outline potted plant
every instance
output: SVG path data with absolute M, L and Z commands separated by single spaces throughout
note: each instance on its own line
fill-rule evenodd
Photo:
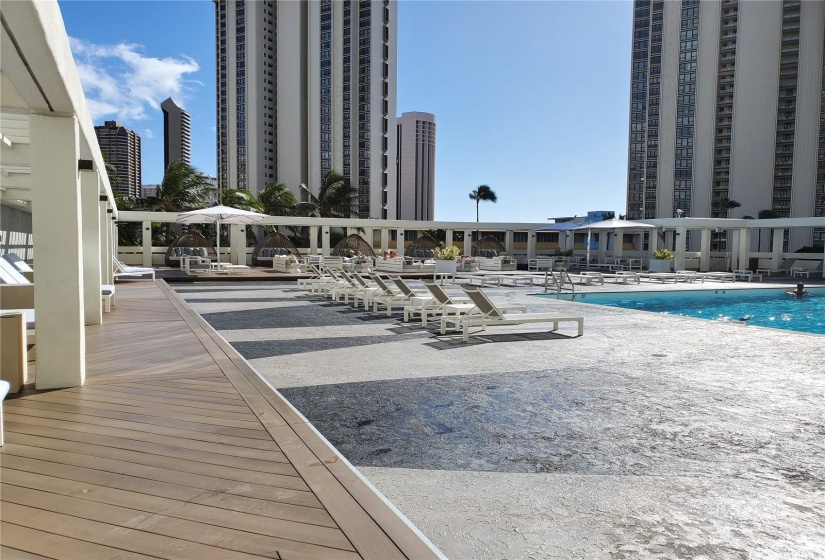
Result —
M 460 253 L 459 247 L 453 246 L 443 247 L 439 246 L 434 249 L 433 254 L 435 261 L 435 273 L 456 273 L 456 260 Z
M 649 263 L 649 272 L 669 272 L 671 269 L 671 265 L 675 255 L 667 249 L 663 248 L 652 253 L 650 262 Z

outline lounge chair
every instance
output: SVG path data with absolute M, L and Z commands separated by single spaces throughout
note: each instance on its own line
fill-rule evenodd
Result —
M 117 258 L 113 256 L 113 263 L 115 268 L 114 277 L 116 279 L 120 277 L 131 276 L 143 276 L 150 275 L 150 280 L 155 280 L 155 271 L 153 268 L 145 267 L 135 267 L 126 265 L 121 262 Z
M 772 268 L 768 267 L 764 268 L 757 268 L 757 274 L 765 273 L 769 275 L 775 274 L 791 274 L 791 270 L 796 262 L 796 259 L 785 259 L 778 268 Z
M 528 323 L 553 323 L 552 331 L 556 331 L 560 322 L 575 322 L 578 326 L 578 336 L 583 336 L 583 317 L 560 317 L 547 313 L 530 313 L 507 315 L 490 300 L 478 286 L 470 285 L 463 285 L 462 288 L 467 294 L 478 309 L 478 313 L 467 314 L 458 319 L 457 326 L 463 330 L 463 341 L 468 342 L 470 327 L 480 327 L 484 331 L 488 326 L 521 324 Z M 446 323 L 456 321 L 456 319 L 445 316 L 442 320 L 442 334 L 446 334 Z
M 33 269 L 23 260 L 17 255 L 13 253 L 7 253 L 2 255 L 2 258 L 13 266 L 21 273 L 33 273 Z
M 793 275 L 799 277 L 803 276 L 810 278 L 811 274 L 822 276 L 823 268 L 823 262 L 819 262 L 817 266 L 811 269 L 807 269 L 797 268 L 793 270 Z
M 393 307 L 396 304 L 403 307 L 412 303 L 410 296 L 393 290 L 386 283 L 381 277 L 371 272 L 370 276 L 375 283 L 379 286 L 382 292 L 372 296 L 367 300 L 365 300 L 365 309 L 372 304 L 374 312 L 378 312 L 381 305 L 387 306 L 387 316 L 391 316 Z
M 752 271 L 745 269 L 738 269 L 732 271 L 736 279 L 747 279 L 749 283 L 755 278 L 761 281 L 764 275 L 757 273 L 753 273 Z
M 450 306 L 451 311 L 457 315 L 465 314 L 473 311 L 475 306 L 468 297 L 453 298 L 444 291 L 443 287 L 433 280 L 423 279 L 422 281 L 432 296 L 428 301 L 424 301 L 426 297 L 422 297 L 418 304 L 413 299 L 413 304 L 404 307 L 404 321 L 407 322 L 416 314 L 421 314 L 422 326 L 426 326 L 428 320 L 428 316 L 438 316 L 444 314 L 446 306 Z M 519 308 L 525 311 L 527 308 Z

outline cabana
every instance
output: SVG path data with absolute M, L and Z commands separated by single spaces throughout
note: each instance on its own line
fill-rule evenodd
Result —
M 405 251 L 405 255 L 416 258 L 422 258 L 429 259 L 433 258 L 433 253 L 434 249 L 442 245 L 437 240 L 428 234 L 424 234 L 409 244 Z
M 344 238 L 335 246 L 331 252 L 332 256 L 344 256 L 350 250 L 356 253 L 360 251 L 365 257 L 373 258 L 376 256 L 373 248 L 364 238 L 357 234 L 351 234 Z
M 260 242 L 254 249 L 252 255 L 252 265 L 262 267 L 271 266 L 274 256 L 286 255 L 287 251 L 291 251 L 296 258 L 299 258 L 299 251 L 292 241 L 286 236 L 279 232 L 275 231 Z
M 188 256 L 196 256 L 209 258 L 211 260 L 217 260 L 217 253 L 211 242 L 198 232 L 194 230 L 191 230 L 178 237 L 168 248 L 165 255 L 165 264 L 170 267 L 179 267 L 181 257 Z
M 472 245 L 472 256 L 477 257 L 483 257 L 490 258 L 498 256 L 502 253 L 506 252 L 506 248 L 493 236 L 485 236 Z

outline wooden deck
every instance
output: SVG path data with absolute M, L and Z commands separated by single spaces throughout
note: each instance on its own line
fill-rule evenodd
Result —
M 134 282 L 118 286 L 117 304 L 101 326 L 87 327 L 87 382 L 82 388 L 25 393 L 5 402 L 6 442 L 0 455 L 2 540 L 1 558 L 124 559 L 149 557 L 175 559 L 298 558 L 436 558 L 437 552 L 363 481 L 277 392 L 271 389 L 234 351 L 163 282 Z

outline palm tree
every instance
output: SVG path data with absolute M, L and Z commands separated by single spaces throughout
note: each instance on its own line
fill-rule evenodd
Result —
M 332 169 L 324 177 L 317 196 L 305 185 L 300 186 L 302 197 L 306 200 L 297 204 L 297 214 L 310 217 L 350 218 L 357 210 L 357 191 L 352 187 L 349 179 Z
M 262 211 L 267 214 L 281 216 L 290 216 L 295 214 L 298 203 L 294 195 L 284 183 L 267 183 L 263 190 L 259 192 L 259 199 L 262 205 Z
M 214 189 L 206 176 L 196 170 L 193 166 L 181 161 L 174 161 L 169 164 L 164 175 L 162 183 L 158 188 L 155 196 L 146 199 L 146 205 L 152 211 L 183 212 L 203 208 L 209 203 Z M 174 239 L 172 232 L 171 224 L 166 224 L 165 235 L 165 244 L 171 243 Z
M 222 203 L 227 206 L 238 209 L 256 212 L 263 212 L 263 204 L 252 193 L 245 189 L 229 189 L 222 192 Z
M 487 185 L 481 185 L 469 193 L 469 198 L 476 202 L 477 216 L 477 224 L 479 221 L 479 203 L 482 201 L 497 202 L 497 194 Z M 476 242 L 480 241 L 480 234 L 478 230 L 476 232 Z
M 469 198 L 476 202 L 477 212 L 477 222 L 479 222 L 479 203 L 482 201 L 497 202 L 497 194 L 487 185 L 481 185 L 469 193 Z
M 728 214 L 729 210 L 736 208 L 741 207 L 741 203 L 737 201 L 730 199 L 726 197 L 722 197 L 719 204 L 720 210 L 725 213 L 725 217 L 729 217 Z
M 760 210 L 757 215 L 757 219 L 775 219 L 780 217 L 779 213 L 772 209 L 767 209 L 763 210 Z M 761 234 L 762 228 L 759 228 L 758 235 L 758 245 L 757 252 L 761 252 Z

